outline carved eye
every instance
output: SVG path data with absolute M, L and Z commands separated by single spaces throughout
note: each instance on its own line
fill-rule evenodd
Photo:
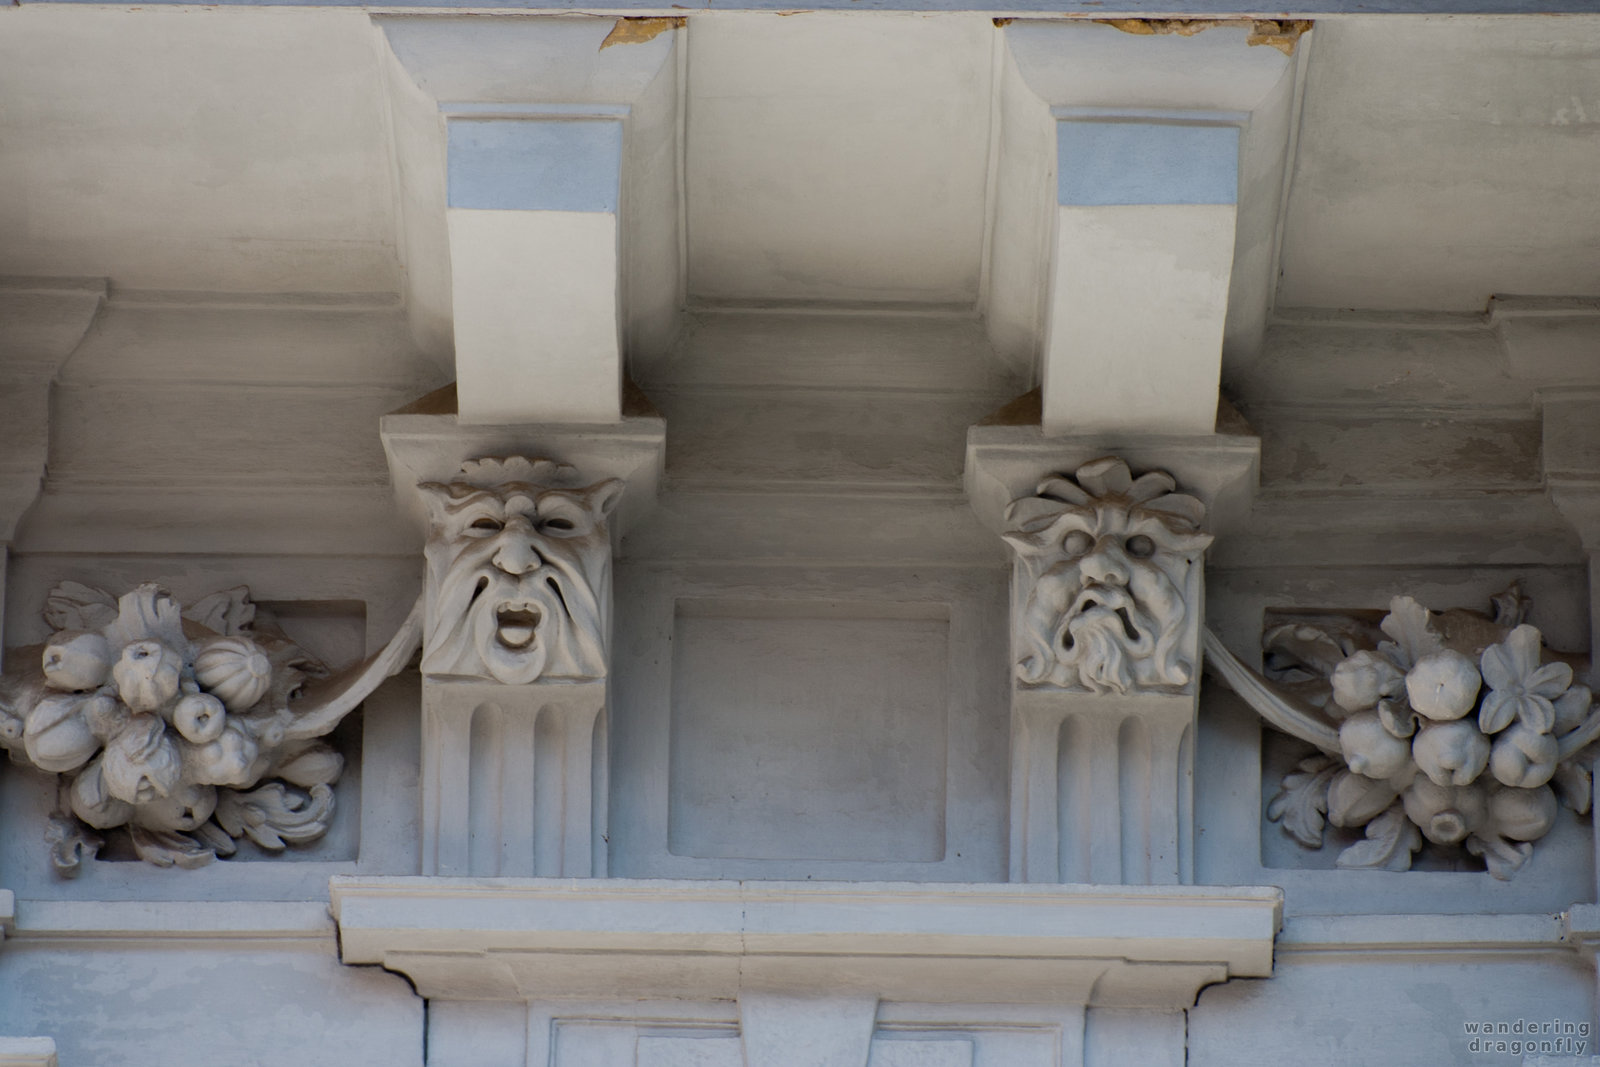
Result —
M 1126 540 L 1124 548 L 1129 556 L 1139 559 L 1147 559 L 1153 555 L 1156 547 L 1152 539 L 1146 535 L 1136 534 Z
M 1093 545 L 1093 538 L 1085 532 L 1080 530 L 1074 530 L 1067 534 L 1063 542 L 1063 548 L 1068 557 L 1076 558 L 1088 552 Z
M 574 524 L 570 519 L 559 517 L 552 517 L 542 521 L 541 525 L 542 529 L 563 532 L 571 531 L 576 528 Z
M 492 533 L 501 531 L 504 527 L 504 523 L 500 520 L 486 516 L 474 521 L 471 525 L 470 529 L 481 532 Z

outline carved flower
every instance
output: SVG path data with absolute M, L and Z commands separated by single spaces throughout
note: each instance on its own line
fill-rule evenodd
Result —
M 271 664 L 262 649 L 249 639 L 241 636 L 218 638 L 207 642 L 195 657 L 194 666 L 196 680 L 206 690 L 215 696 L 231 711 L 244 711 L 255 705 L 267 692 L 271 682 Z
M 1481 787 L 1441 785 L 1420 775 L 1401 795 L 1406 815 L 1431 842 L 1443 845 L 1457 844 L 1484 825 L 1488 811 L 1486 794 Z
M 127 645 L 111 672 L 122 700 L 135 712 L 151 712 L 159 709 L 174 697 L 178 691 L 182 661 L 178 655 L 162 643 L 152 640 L 140 640 Z
M 1420 769 L 1436 784 L 1442 786 L 1463 786 L 1473 782 L 1486 767 L 1490 753 L 1490 743 L 1473 722 L 1465 719 L 1425 724 L 1411 743 L 1412 755 Z
M 1411 764 L 1412 744 L 1404 739 L 1396 737 L 1384 728 L 1377 714 L 1367 711 L 1355 714 L 1346 719 L 1339 729 L 1340 747 L 1349 769 L 1357 774 L 1376 779 L 1388 779 L 1400 773 Z
M 180 755 L 174 741 L 167 735 L 164 721 L 157 715 L 141 714 L 133 717 L 126 726 L 106 747 L 102 760 L 102 774 L 106 790 L 113 796 L 130 803 L 138 804 L 169 795 L 179 782 L 181 773 Z
M 83 706 L 88 698 L 77 693 L 53 693 L 44 697 L 28 714 L 25 720 L 23 739 L 29 761 L 42 770 L 54 772 L 70 771 L 84 764 L 99 750 L 100 743 L 83 716 Z
M 1495 738 L 1490 758 L 1490 769 L 1496 779 L 1508 786 L 1529 789 L 1545 785 L 1553 776 L 1559 759 L 1559 743 L 1552 734 L 1536 732 L 1522 722 L 1517 722 Z
M 1363 650 L 1355 653 L 1338 664 L 1330 677 L 1334 700 L 1340 707 L 1352 712 L 1368 710 L 1376 706 L 1381 698 L 1398 696 L 1405 691 L 1405 675 L 1386 658 L 1376 653 Z
M 1486 647 L 1481 658 L 1482 674 L 1491 691 L 1484 699 L 1479 716 L 1479 724 L 1485 733 L 1497 733 L 1516 719 L 1538 733 L 1549 733 L 1557 721 L 1554 703 L 1571 685 L 1573 674 L 1570 665 L 1558 662 L 1540 665 L 1541 639 L 1539 631 L 1531 625 L 1521 625 L 1514 629 L 1502 643 Z
M 1412 708 L 1429 719 L 1443 721 L 1459 719 L 1473 709 L 1481 683 L 1478 667 L 1464 654 L 1448 648 L 1422 655 L 1405 677 L 1405 687 Z
M 99 633 L 67 630 L 56 633 L 46 644 L 42 657 L 42 667 L 47 683 L 53 688 L 60 690 L 92 690 L 105 683 L 112 664 L 112 654 L 107 640 Z

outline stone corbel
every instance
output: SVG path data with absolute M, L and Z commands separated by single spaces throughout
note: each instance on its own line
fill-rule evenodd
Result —
M 1011 880 L 1174 885 L 1191 879 L 1192 734 L 1198 698 L 1203 624 L 1203 554 L 1213 530 L 1243 517 L 1255 479 L 1259 447 L 1256 438 L 1208 435 L 1184 439 L 1128 438 L 1116 456 L 1106 456 L 1101 443 L 1042 438 L 1037 427 L 976 427 L 969 434 L 966 485 L 974 510 L 1016 550 L 1012 587 L 1012 641 Z
M 664 426 L 657 417 L 632 417 L 612 426 L 461 426 L 454 414 L 396 414 L 383 419 L 382 434 L 402 507 L 427 530 L 423 653 L 422 868 L 424 874 L 575 877 L 603 876 L 606 871 L 607 721 L 612 555 L 624 527 L 653 502 L 663 463 Z

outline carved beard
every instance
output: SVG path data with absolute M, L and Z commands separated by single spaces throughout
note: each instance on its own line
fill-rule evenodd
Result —
M 586 575 L 582 555 L 596 551 L 589 538 L 564 540 L 543 539 L 535 546 L 544 563 L 520 577 L 506 573 L 491 563 L 501 543 L 499 537 L 442 546 L 454 556 L 438 562 L 445 570 L 435 583 L 436 596 L 423 670 L 426 674 L 482 677 L 485 673 L 503 684 L 527 684 L 539 678 L 598 678 L 606 675 L 600 605 L 608 576 L 604 558 L 587 568 L 600 573 Z
M 1095 692 L 1126 691 L 1133 682 L 1131 663 L 1148 656 L 1155 646 L 1155 623 L 1135 601 L 1120 589 L 1090 584 L 1078 596 L 1072 608 L 1064 617 L 1056 638 L 1058 661 L 1077 670 L 1079 682 Z
M 1124 692 L 1136 686 L 1182 686 L 1190 681 L 1191 669 L 1179 657 L 1187 609 L 1174 582 L 1154 563 L 1140 562 L 1130 568 L 1127 588 L 1085 582 L 1076 561 L 1058 562 L 1039 576 L 1029 596 L 1022 631 L 1024 653 L 1018 664 L 1018 674 L 1026 683 L 1084 687 L 1094 692 Z

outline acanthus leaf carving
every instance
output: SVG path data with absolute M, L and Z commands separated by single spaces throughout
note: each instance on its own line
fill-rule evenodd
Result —
M 59 805 L 46 830 L 53 866 L 69 878 L 104 845 L 103 832 L 124 832 L 138 857 L 157 866 L 198 867 L 236 851 L 236 840 L 247 837 L 268 850 L 317 839 L 328 829 L 343 758 L 316 738 L 326 734 L 383 680 L 404 665 L 421 640 L 421 600 L 384 649 L 336 677 L 261 615 L 242 586 L 204 597 L 187 611 L 160 586 L 147 582 L 119 598 L 80 583 L 64 582 L 48 595 L 44 616 L 57 631 L 42 647 L 18 650 L 13 669 L 0 677 L 0 744 L 17 760 L 59 775 Z
M 1179 492 L 1171 475 L 1155 470 L 1135 478 L 1124 460 L 1108 456 L 1082 465 L 1071 475 L 1052 475 L 1039 483 L 1036 494 L 1015 499 L 1006 510 L 1004 536 L 1018 554 L 1015 621 L 1016 675 L 1023 684 L 1093 692 L 1182 691 L 1193 683 L 1197 620 L 1195 614 L 1201 556 L 1212 538 L 1200 530 L 1205 508 L 1198 498 Z

